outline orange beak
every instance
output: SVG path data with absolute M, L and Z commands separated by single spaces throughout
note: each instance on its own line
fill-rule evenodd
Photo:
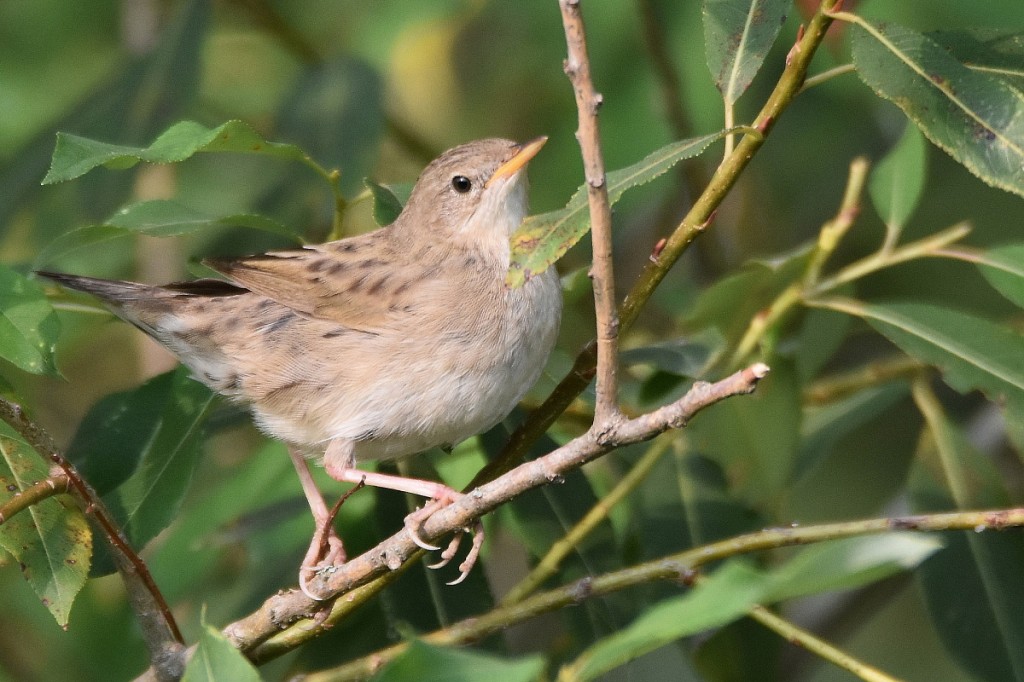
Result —
M 517 146 L 520 147 L 513 157 L 500 166 L 485 183 L 484 188 L 489 187 L 495 180 L 512 176 L 526 165 L 540 150 L 548 139 L 547 136 L 541 136 Z

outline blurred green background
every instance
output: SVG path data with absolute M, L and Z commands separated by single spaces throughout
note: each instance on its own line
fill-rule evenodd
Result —
M 59 234 L 104 220 L 131 200 L 170 198 L 209 214 L 264 213 L 311 241 L 323 239 L 331 227 L 332 203 L 325 184 L 303 166 L 267 158 L 208 153 L 174 166 L 138 166 L 130 171 L 100 170 L 73 182 L 41 187 L 58 130 L 121 144 L 145 145 L 173 122 L 189 118 L 210 126 L 242 118 L 270 140 L 299 144 L 324 166 L 339 169 L 348 200 L 345 230 L 351 234 L 374 227 L 362 179 L 409 184 L 428 161 L 446 148 L 478 137 L 551 138 L 530 168 L 534 212 L 560 208 L 582 181 L 572 91 L 561 69 L 566 47 L 555 0 L 481 1 L 229 0 L 206 2 L 9 0 L 0 4 L 0 260 L 21 272 L 36 267 L 93 275 L 167 282 L 193 275 L 202 256 L 237 255 L 293 245 L 288 239 L 228 226 L 175 239 L 116 239 L 40 262 L 37 255 Z M 850 161 L 859 154 L 878 160 L 902 133 L 905 117 L 850 74 L 804 93 L 779 124 L 706 233 L 662 286 L 625 345 L 677 337 L 698 292 L 752 257 L 783 253 L 812 238 L 839 203 Z M 146 553 L 189 638 L 197 632 L 200 607 L 207 604 L 209 622 L 220 625 L 247 612 L 277 588 L 289 587 L 310 526 L 282 448 L 265 443 L 240 414 L 222 410 L 178 522 Z M 626 166 L 670 141 L 721 129 L 722 104 L 705 64 L 700 3 L 668 0 L 588 0 L 584 4 L 594 79 L 605 100 L 600 119 L 607 168 Z M 92 580 L 75 605 L 68 633 L 61 632 L 10 564 L 0 570 L 0 679 L 125 679 L 143 668 L 146 657 L 116 577 Z M 57 352 L 62 378 L 29 376 L 4 365 L 0 373 L 60 444 L 68 444 L 87 410 L 103 395 L 131 388 L 174 365 L 167 355 L 107 315 L 62 313 L 63 336 Z M 799 613 L 811 627 L 909 680 L 971 680 L 941 648 L 912 577 L 898 577 L 873 586 L 854 602 L 842 596 L 811 601 Z M 872 425 L 876 451 L 837 454 L 835 469 L 790 491 L 782 510 L 802 522 L 878 514 L 903 484 L 916 434 L 900 427 L 919 419 L 904 397 Z M 1021 239 L 1024 211 L 1020 198 L 986 186 L 932 146 L 925 195 L 906 233 L 909 240 L 970 218 L 978 247 Z M 721 156 L 720 146 L 628 195 L 615 207 L 616 275 L 626 291 L 659 237 L 669 234 Z M 267 678 L 339 660 L 337 652 L 369 651 L 397 635 L 396 622 L 422 628 L 477 611 L 471 602 L 446 614 L 418 615 L 398 590 L 334 634 L 268 668 Z M 964 269 L 952 278 L 931 262 L 869 277 L 858 292 L 862 298 L 911 296 L 1002 316 L 1012 309 L 997 297 L 982 294 L 983 278 Z M 858 14 L 922 29 L 1020 26 L 1024 19 L 1018 0 L 990 2 L 868 0 L 856 4 Z M 586 239 L 558 267 L 568 277 L 564 326 L 556 355 L 531 400 L 543 398 L 594 331 L 586 278 L 570 276 L 589 262 Z M 847 680 L 851 677 L 793 649 L 774 649 L 786 677 L 762 677 L 754 670 L 723 672 L 711 679 Z M 764 69 L 737 107 L 739 123 L 753 117 L 776 80 L 800 22 L 795 9 Z M 368 495 L 346 506 L 343 534 L 354 547 L 368 546 L 399 526 L 400 510 L 377 526 L 350 521 L 371 515 Z M 566 656 L 575 646 L 561 626 L 542 622 L 539 632 L 510 635 L 510 652 L 549 647 Z M 682 668 L 677 653 L 661 651 L 619 671 L 624 679 L 663 679 Z M 839 258 L 849 260 L 878 242 L 884 226 L 867 208 Z M 704 652 L 775 637 L 746 622 L 713 635 Z M 614 603 L 577 616 L 599 630 L 614 630 L 628 620 Z M 446 474 L 463 484 L 483 460 L 478 447 L 468 446 Z M 840 28 L 817 57 L 814 72 L 848 60 Z M 679 101 L 667 102 L 656 61 L 663 56 L 679 76 Z M 847 358 L 867 357 L 878 340 L 868 339 Z M 591 473 L 596 488 L 616 470 L 610 465 Z M 636 557 L 656 555 L 641 545 Z M 559 437 L 580 427 L 569 422 Z

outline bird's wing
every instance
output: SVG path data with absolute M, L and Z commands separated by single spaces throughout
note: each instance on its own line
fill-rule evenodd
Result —
M 388 249 L 380 238 L 365 236 L 289 251 L 272 252 L 262 255 L 237 259 L 218 259 L 203 261 L 210 267 L 250 290 L 267 297 L 308 317 L 336 322 L 348 328 L 370 332 L 386 327 L 409 309 L 409 300 L 431 280 L 431 274 L 426 266 L 400 257 L 395 251 Z

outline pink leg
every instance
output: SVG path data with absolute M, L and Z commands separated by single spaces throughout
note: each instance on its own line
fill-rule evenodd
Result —
M 314 600 L 320 600 L 318 596 L 311 593 L 307 586 L 307 574 L 315 572 L 318 567 L 344 563 L 346 559 L 344 548 L 341 539 L 337 535 L 333 527 L 333 521 L 337 506 L 333 510 L 329 510 L 323 497 L 312 478 L 306 459 L 299 451 L 289 447 L 289 453 L 315 520 L 316 528 L 309 548 L 300 567 L 299 578 L 299 585 L 304 594 Z
M 325 467 L 328 474 L 339 482 L 360 483 L 375 487 L 394 490 L 424 497 L 432 501 L 405 517 L 405 528 L 416 545 L 426 550 L 432 551 L 441 549 L 424 541 L 419 534 L 423 524 L 433 513 L 459 498 L 463 495 L 442 483 L 374 472 L 366 472 L 355 468 L 351 442 L 336 439 L 329 443 L 325 453 Z M 478 520 L 471 531 L 468 527 L 462 532 L 472 532 L 474 537 L 472 547 L 466 559 L 459 567 L 461 573 L 460 577 L 448 584 L 456 584 L 464 580 L 475 563 L 483 543 L 484 535 L 482 523 Z M 442 555 L 441 561 L 433 566 L 438 568 L 447 564 L 458 549 L 460 535 L 456 537 Z

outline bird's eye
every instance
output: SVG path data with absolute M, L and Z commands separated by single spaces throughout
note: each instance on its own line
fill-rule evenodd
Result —
M 470 191 L 472 187 L 472 182 L 466 176 L 458 175 L 452 178 L 452 186 L 456 192 L 464 194 Z

